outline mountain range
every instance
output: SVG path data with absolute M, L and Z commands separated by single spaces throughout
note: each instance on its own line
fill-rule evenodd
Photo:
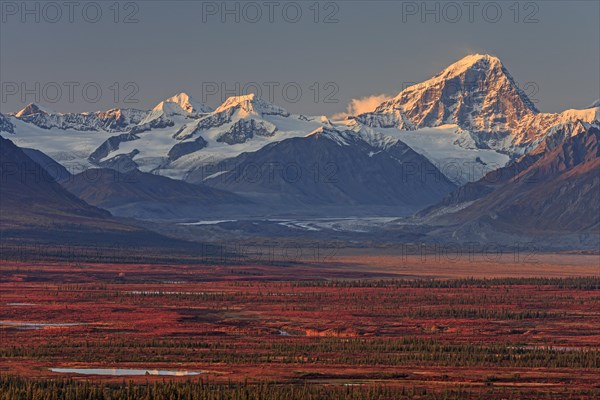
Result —
M 476 54 L 461 59 L 427 81 L 408 87 L 371 111 L 336 121 L 324 116 L 296 115 L 253 94 L 230 97 L 214 110 L 182 92 L 160 102 L 151 110 L 122 109 L 85 113 L 56 113 L 32 103 L 15 114 L 0 115 L 0 132 L 21 147 L 28 159 L 43 165 L 46 173 L 75 195 L 118 216 L 148 219 L 196 219 L 209 216 L 263 217 L 287 215 L 326 216 L 396 215 L 404 217 L 416 212 L 416 219 L 458 237 L 472 237 L 472 231 L 499 230 L 537 234 L 544 231 L 593 233 L 599 229 L 598 221 L 589 215 L 597 210 L 599 184 L 597 143 L 600 112 L 598 104 L 553 114 L 540 112 L 499 59 L 493 56 Z M 82 202 L 77 210 L 89 212 L 96 209 Z M 99 178 L 94 181 L 89 179 L 90 172 Z

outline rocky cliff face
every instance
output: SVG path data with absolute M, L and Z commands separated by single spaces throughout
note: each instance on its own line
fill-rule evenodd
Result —
M 590 122 L 597 120 L 599 114 L 597 109 L 577 110 L 569 110 L 559 114 L 540 113 L 532 102 L 518 85 L 500 60 L 494 56 L 477 54 L 468 56 L 451 65 L 433 78 L 405 89 L 394 98 L 379 105 L 374 112 L 359 115 L 355 117 L 361 123 L 374 127 L 387 127 L 394 126 L 404 130 L 409 130 L 424 127 L 432 127 L 448 124 L 455 124 L 473 133 L 473 137 L 481 148 L 492 148 L 510 152 L 522 153 L 524 148 L 543 138 L 551 127 L 561 123 L 579 120 Z
M 14 126 L 8 117 L 0 113 L 0 132 L 13 133 L 14 133 Z
M 219 142 L 223 142 L 231 145 L 243 143 L 251 139 L 256 136 L 272 136 L 277 130 L 276 126 L 266 121 L 258 121 L 254 119 L 250 119 L 246 120 L 240 120 L 235 123 L 216 140 Z

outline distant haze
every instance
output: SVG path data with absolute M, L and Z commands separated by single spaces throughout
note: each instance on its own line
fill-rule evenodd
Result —
M 583 108 L 600 98 L 600 1 L 481 2 L 471 11 L 461 2 L 405 2 L 397 1 L 280 2 L 270 8 L 263 2 L 198 2 L 186 1 L 78 2 L 71 10 L 61 2 L 18 2 L 1 2 L 0 41 L 0 80 L 2 84 L 1 113 L 15 112 L 31 101 L 58 111 L 69 112 L 100 110 L 123 106 L 147 109 L 182 90 L 213 107 L 217 107 L 226 96 L 238 94 L 245 88 L 255 93 L 259 88 L 263 97 L 295 113 L 332 115 L 372 106 L 371 96 L 393 96 L 410 84 L 427 79 L 468 53 L 488 53 L 500 58 L 512 75 L 541 111 L 555 112 L 570 108 Z

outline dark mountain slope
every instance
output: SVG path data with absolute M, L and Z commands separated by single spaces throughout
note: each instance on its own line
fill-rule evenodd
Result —
M 465 222 L 479 221 L 506 231 L 529 233 L 578 232 L 598 232 L 600 225 L 600 130 L 595 127 L 590 127 L 584 131 L 564 140 L 550 150 L 543 144 L 540 150 L 523 158 L 516 165 L 514 175 L 505 180 L 499 179 L 495 189 L 487 187 L 490 192 L 471 203 L 463 203 L 464 207 L 457 212 L 444 213 L 440 207 L 427 213 L 434 223 L 459 225 Z
M 293 138 L 269 145 L 253 153 L 244 153 L 234 159 L 226 160 L 212 170 L 221 172 L 207 178 L 201 169 L 188 174 L 187 181 L 202 182 L 212 186 L 253 197 L 267 203 L 278 203 L 288 207 L 349 206 L 390 206 L 406 210 L 415 210 L 439 200 L 456 187 L 433 164 L 400 141 L 375 133 L 368 136 L 359 132 L 336 130 L 332 128 L 320 128 L 309 136 L 302 138 Z
M 201 184 L 197 185 L 135 170 L 124 174 L 112 169 L 91 169 L 74 176 L 62 183 L 65 188 L 87 202 L 96 206 L 110 210 L 114 215 L 143 218 L 158 219 L 203 217 L 213 212 L 217 207 L 234 207 L 238 204 L 249 204 L 247 200 L 237 195 Z
M 40 165 L 27 156 L 23 150 L 16 146 L 9 140 L 0 137 L 0 234 L 3 255 L 14 253 L 15 246 L 30 252 L 34 246 L 37 250 L 43 246 L 74 246 L 78 248 L 82 246 L 102 246 L 106 248 L 137 246 L 149 247 L 153 246 L 176 249 L 192 248 L 192 244 L 168 238 L 118 220 L 112 217 L 109 212 L 90 205 L 66 190 Z M 108 249 L 102 256 L 111 255 Z

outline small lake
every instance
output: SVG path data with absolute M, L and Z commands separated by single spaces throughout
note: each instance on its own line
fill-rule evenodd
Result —
M 89 375 L 123 376 L 141 376 L 145 375 L 166 376 L 193 376 L 202 374 L 206 372 L 200 371 L 170 370 L 144 369 L 111 368 L 49 368 L 50 371 L 60 373 L 69 373 Z
M 86 324 L 82 323 L 42 323 L 32 322 L 10 321 L 0 321 L 0 325 L 11 326 L 15 327 L 19 329 L 42 329 L 46 327 L 68 327 L 84 325 Z

